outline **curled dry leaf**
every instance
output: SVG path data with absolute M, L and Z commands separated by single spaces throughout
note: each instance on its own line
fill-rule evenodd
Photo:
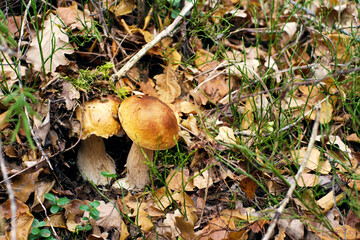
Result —
M 181 89 L 177 81 L 177 76 L 174 70 L 169 66 L 165 67 L 164 72 L 165 73 L 157 75 L 153 78 L 156 79 L 156 90 L 158 91 L 159 99 L 166 103 L 170 103 L 174 102 L 177 97 L 181 95 Z
M 34 193 L 35 188 L 35 184 L 42 169 L 39 169 L 39 170 L 33 173 L 19 175 L 12 180 L 11 184 L 15 193 L 15 197 L 20 201 L 25 203 L 29 198 L 30 194 Z
M 311 151 L 310 156 L 305 167 L 313 171 L 318 172 L 322 174 L 328 174 L 331 170 L 331 166 L 328 160 L 322 161 L 320 159 L 320 151 L 315 148 L 314 147 Z M 304 147 L 299 150 L 296 150 L 292 152 L 292 159 L 300 165 L 303 161 L 304 157 L 308 147 Z
M 63 29 L 61 29 L 62 24 L 58 17 L 51 13 L 45 19 L 40 40 L 36 35 L 33 38 L 26 56 L 29 63 L 33 64 L 35 70 L 40 71 L 44 69 L 46 74 L 55 71 L 59 65 L 65 65 L 69 63 L 69 60 L 65 56 L 65 54 L 72 54 L 74 51 L 72 47 L 69 43 L 69 37 L 65 34 Z M 43 65 L 42 59 L 45 61 Z M 40 52 L 40 45 L 42 50 Z
M 233 129 L 225 126 L 223 126 L 219 128 L 219 133 L 215 138 L 215 140 L 218 140 L 224 142 L 228 144 L 236 145 L 236 137 L 235 137 Z
M 64 23 L 67 26 L 71 28 L 69 29 L 75 30 L 73 29 L 83 30 L 86 25 L 87 29 L 91 29 L 92 21 L 93 21 L 90 15 L 90 11 L 87 9 L 83 10 L 85 11 L 80 11 L 76 2 L 72 2 L 72 5 L 69 7 L 58 7 L 57 9 L 57 13 L 59 17 Z
M 190 180 L 189 171 L 189 169 L 183 169 L 178 171 L 171 169 L 171 170 L 166 180 L 166 181 L 168 184 L 169 189 L 176 191 L 176 190 L 180 190 L 185 189 L 185 191 L 193 191 L 194 189 L 193 180 Z
M 16 232 L 16 239 L 19 240 L 27 240 L 31 229 L 32 223 L 34 219 L 33 215 L 30 213 L 29 208 L 27 205 L 15 199 L 16 209 L 16 227 L 17 225 Z M 10 220 L 11 218 L 11 202 L 8 198 L 1 206 L 1 214 L 6 220 Z M 6 231 L 6 235 L 7 239 L 11 239 L 11 231 Z
M 198 189 L 202 189 L 211 187 L 213 185 L 213 181 L 210 175 L 208 170 L 205 171 L 204 170 L 201 174 L 198 172 L 194 172 L 194 176 L 195 176 L 193 180 L 194 184 L 194 186 L 198 188 Z
M 84 213 L 85 212 L 81 210 L 78 208 L 82 205 L 86 205 L 87 203 L 88 202 L 84 201 L 78 199 L 74 199 L 64 206 L 65 211 L 64 216 L 65 216 L 67 229 L 72 232 L 75 232 L 76 230 L 76 226 L 80 224 L 81 222 L 81 218 L 83 217 Z

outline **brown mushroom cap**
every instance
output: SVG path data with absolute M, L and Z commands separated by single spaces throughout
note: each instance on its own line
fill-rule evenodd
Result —
M 93 134 L 103 138 L 107 138 L 121 132 L 121 126 L 119 122 L 116 118 L 120 101 L 114 98 L 109 97 L 102 99 L 95 99 L 84 103 L 84 113 L 82 125 L 83 127 L 82 135 L 81 139 L 83 140 L 87 138 L 88 136 Z M 82 107 L 78 107 L 76 110 L 76 118 L 80 121 L 82 121 Z
M 144 95 L 141 96 L 135 95 L 124 100 L 119 107 L 119 118 L 123 128 L 131 140 L 141 146 L 141 147 L 152 150 L 164 150 L 172 147 L 176 145 L 179 130 L 176 118 L 171 108 L 157 98 Z

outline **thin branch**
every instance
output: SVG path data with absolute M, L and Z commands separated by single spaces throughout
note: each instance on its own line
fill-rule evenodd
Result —
M 16 240 L 16 215 L 17 209 L 16 205 L 14 192 L 10 183 L 6 169 L 5 163 L 4 161 L 2 147 L 2 142 L 0 138 L 0 161 L 1 171 L 4 179 L 8 194 L 10 203 L 11 217 L 11 240 Z
M 159 42 L 166 37 L 170 35 L 179 23 L 184 17 L 186 13 L 190 11 L 194 5 L 194 3 L 192 2 L 185 1 L 185 5 L 184 7 L 179 14 L 175 19 L 174 22 L 167 27 L 152 40 L 142 47 L 142 49 L 137 52 L 120 70 L 112 75 L 111 78 L 112 81 L 116 81 L 123 77 L 126 73 L 129 70 L 134 66 L 136 62 L 138 62 L 141 58 L 143 56 L 152 48 Z
M 307 163 L 310 156 L 311 150 L 313 149 L 318 130 L 319 125 L 320 121 L 320 115 L 321 105 L 317 104 L 315 108 L 316 110 L 316 116 L 309 143 L 302 163 L 296 175 L 295 176 L 295 181 L 291 183 L 290 187 L 286 195 L 278 209 L 276 210 L 275 215 L 266 233 L 262 239 L 263 240 L 268 240 L 273 234 L 273 232 L 278 221 L 282 213 L 290 200 L 291 197 L 302 174 L 305 169 Z
M 46 217 L 49 223 L 54 235 L 56 239 L 60 239 L 58 235 L 55 230 L 50 218 L 49 217 L 47 213 L 47 211 L 40 198 L 39 197 L 38 195 L 37 198 L 37 199 L 42 207 L 44 211 Z

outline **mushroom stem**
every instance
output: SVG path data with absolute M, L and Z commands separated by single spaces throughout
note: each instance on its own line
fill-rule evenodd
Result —
M 127 169 L 127 183 L 130 188 L 139 189 L 143 189 L 146 185 L 150 183 L 149 170 L 149 166 L 146 162 L 153 162 L 153 151 L 145 148 L 140 148 L 137 143 L 133 143 L 129 152 L 126 165 Z
M 102 171 L 109 172 L 112 174 L 116 174 L 116 167 L 114 161 L 106 152 L 105 146 L 104 142 L 102 138 L 95 135 L 92 135 L 85 139 L 81 141 L 80 146 L 77 157 L 77 165 L 84 179 L 94 182 L 95 185 L 104 185 L 109 184 L 110 179 L 103 176 L 101 174 Z

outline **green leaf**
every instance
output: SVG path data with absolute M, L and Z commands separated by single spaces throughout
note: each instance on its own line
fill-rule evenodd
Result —
M 41 221 L 38 223 L 38 227 L 43 227 L 47 224 L 46 223 L 45 221 Z
M 49 200 L 52 204 L 56 204 L 56 197 L 52 194 L 50 193 L 46 193 L 44 196 L 45 198 Z
M 51 236 L 51 231 L 47 229 L 43 229 L 40 231 L 40 235 L 45 238 L 47 238 Z
M 53 205 L 50 209 L 50 212 L 54 214 L 55 213 L 59 212 L 61 208 L 57 205 Z
M 33 221 L 32 226 L 34 228 L 38 227 L 39 220 L 35 218 Z
M 115 178 L 118 176 L 116 174 L 112 174 L 108 172 L 102 171 L 101 174 L 102 176 L 111 178 Z
M 98 201 L 93 201 L 95 202 L 90 202 L 89 205 L 93 208 L 97 208 L 100 204 L 100 202 Z
M 40 233 L 40 229 L 38 228 L 33 228 L 31 231 L 32 234 L 37 235 Z
M 80 208 L 79 209 L 83 211 L 90 211 L 90 207 L 86 205 L 82 205 L 78 207 Z
M 83 231 L 84 229 L 84 227 L 80 225 L 76 225 L 75 229 L 79 231 Z
M 94 208 L 90 210 L 90 215 L 89 213 L 90 217 L 91 217 L 96 220 L 100 219 L 99 218 L 100 213 L 99 212 L 97 209 Z
M 65 197 L 66 198 L 59 198 L 57 201 L 57 205 L 63 206 L 64 205 L 68 203 L 69 203 L 69 199 Z
M 92 228 L 92 226 L 88 224 L 85 226 L 85 230 L 87 231 L 90 231 Z

